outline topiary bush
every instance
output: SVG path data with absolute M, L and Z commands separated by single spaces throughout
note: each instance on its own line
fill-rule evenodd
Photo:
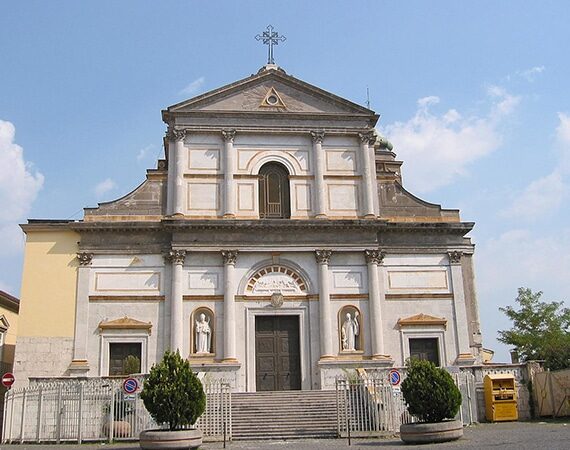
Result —
M 408 411 L 422 422 L 440 422 L 447 418 L 451 419 L 456 416 L 462 401 L 461 393 L 448 372 L 428 361 L 415 359 L 410 359 L 407 363 L 407 377 L 402 383 L 401 390 L 408 407 Z
M 202 384 L 190 367 L 189 362 L 182 359 L 178 351 L 174 353 L 167 350 L 161 362 L 152 367 L 148 376 L 145 380 L 141 394 L 145 407 L 156 422 L 161 424 L 166 423 L 171 431 L 189 425 L 194 425 L 205 409 L 206 399 Z

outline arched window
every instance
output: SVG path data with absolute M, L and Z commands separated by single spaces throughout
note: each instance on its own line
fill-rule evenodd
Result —
M 286 168 L 280 164 L 273 161 L 262 166 L 259 172 L 259 204 L 260 218 L 290 218 L 290 201 L 289 174 Z

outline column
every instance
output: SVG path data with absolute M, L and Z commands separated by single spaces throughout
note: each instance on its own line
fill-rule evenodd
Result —
M 235 285 L 235 266 L 238 254 L 238 250 L 221 250 L 224 266 L 224 313 L 223 340 L 224 344 L 223 349 L 223 362 L 237 362 L 235 341 L 236 337 L 235 328 L 235 296 L 236 292 Z
M 461 263 L 463 252 L 459 251 L 448 251 L 451 275 L 451 280 L 453 292 L 453 301 L 454 323 L 456 337 L 457 357 L 458 362 L 474 362 L 474 357 L 470 350 L 466 307 Z
M 384 253 L 378 249 L 367 249 L 365 252 L 365 257 L 368 269 L 369 299 L 369 305 L 371 344 L 372 355 L 373 359 L 390 359 L 384 352 L 383 328 L 382 323 L 382 306 L 385 300 L 384 278 L 379 276 L 379 270 L 384 258 Z
M 171 351 L 179 350 L 182 355 L 183 348 L 183 326 L 184 322 L 183 311 L 183 267 L 186 255 L 186 250 L 172 250 L 168 253 L 167 258 L 172 263 L 171 274 L 171 284 L 170 313 L 170 347 Z
M 365 218 L 375 218 L 377 215 L 374 210 L 375 181 L 375 168 L 372 162 L 370 147 L 374 151 L 372 143 L 373 144 L 376 138 L 373 132 L 369 132 L 365 133 L 359 133 L 361 144 L 360 146 L 361 150 L 361 159 L 363 163 L 363 173 L 365 194 L 364 197 L 364 203 L 362 212 Z
M 170 215 L 183 215 L 185 210 L 183 205 L 184 197 L 184 163 L 185 159 L 184 150 L 184 140 L 187 134 L 187 130 L 183 129 L 175 129 L 173 128 L 168 131 L 169 145 L 169 161 L 168 165 L 169 173 L 168 175 L 169 179 L 168 187 L 172 190 L 168 193 L 167 200 L 167 210 Z
M 236 130 L 222 130 L 222 135 L 224 142 L 224 218 L 235 218 L 235 198 L 234 175 L 234 151 L 233 144 L 236 132 Z
M 77 258 L 79 263 L 77 281 L 74 341 L 73 358 L 69 368 L 70 372 L 80 375 L 86 375 L 89 370 L 87 356 L 88 334 L 89 304 L 89 284 L 90 270 L 93 254 L 86 252 L 77 253 Z
M 322 131 L 311 131 L 311 134 L 313 142 L 313 158 L 315 186 L 314 184 L 315 192 L 315 209 L 316 218 L 326 218 L 325 207 L 325 196 L 324 173 L 324 156 L 322 146 L 325 133 Z
M 315 255 L 318 266 L 319 300 L 320 334 L 321 359 L 329 359 L 333 358 L 333 344 L 331 322 L 331 310 L 329 284 L 329 272 L 328 268 L 332 250 L 315 250 Z

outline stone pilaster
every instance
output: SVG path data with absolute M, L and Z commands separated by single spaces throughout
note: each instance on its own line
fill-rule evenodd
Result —
M 365 218 L 374 218 L 378 215 L 374 207 L 375 203 L 374 199 L 375 193 L 375 168 L 373 162 L 373 155 L 374 149 L 373 144 L 376 138 L 375 134 L 373 132 L 359 133 L 360 140 L 361 158 L 363 165 L 363 177 L 365 194 L 364 197 L 364 203 L 362 213 Z
M 167 212 L 172 215 L 184 215 L 184 206 L 183 204 L 185 196 L 184 191 L 184 164 L 185 160 L 184 145 L 184 140 L 187 135 L 187 130 L 183 129 L 177 129 L 171 128 L 167 133 L 169 144 L 169 162 L 168 166 L 169 172 L 169 181 L 168 186 L 170 191 L 167 197 Z
M 235 168 L 233 143 L 237 131 L 232 129 L 230 130 L 222 130 L 222 135 L 224 142 L 224 218 L 235 218 L 235 197 L 234 174 Z
M 235 296 L 236 292 L 235 281 L 235 265 L 237 261 L 238 250 L 221 250 L 224 267 L 224 297 L 223 340 L 224 344 L 223 349 L 223 362 L 237 362 L 235 341 L 236 337 L 235 326 Z
M 332 252 L 332 250 L 320 249 L 315 251 L 315 255 L 318 266 L 319 300 L 320 334 L 321 361 L 333 358 L 333 345 L 331 319 L 331 307 L 329 281 L 329 263 Z
M 368 249 L 364 252 L 368 270 L 369 296 L 369 308 L 370 322 L 371 344 L 372 358 L 379 360 L 390 360 L 389 356 L 385 354 L 384 347 L 384 332 L 382 324 L 383 312 L 385 301 L 384 275 L 380 276 L 379 271 L 383 266 L 384 253 L 378 249 Z
M 74 335 L 73 358 L 69 368 L 70 373 L 74 375 L 86 375 L 89 370 L 89 366 L 87 358 L 88 332 L 89 302 L 89 290 L 90 268 L 94 254 L 87 252 L 81 252 L 76 255 L 79 263 L 77 279 L 76 298 L 75 324 Z
M 472 354 L 470 348 L 468 327 L 466 306 L 461 261 L 464 254 L 460 251 L 449 251 L 448 256 L 450 265 L 451 279 L 453 295 L 454 328 L 456 336 L 457 363 L 471 364 L 476 360 Z
M 325 207 L 325 196 L 324 173 L 324 154 L 322 144 L 325 134 L 323 131 L 312 131 L 311 134 L 313 142 L 313 160 L 315 185 L 315 212 L 316 218 L 326 218 Z
M 183 349 L 183 326 L 184 322 L 183 311 L 183 268 L 186 256 L 186 250 L 172 250 L 166 256 L 167 261 L 171 262 L 172 266 L 171 271 L 171 284 L 170 313 L 170 347 L 171 351 L 179 350 L 182 355 Z

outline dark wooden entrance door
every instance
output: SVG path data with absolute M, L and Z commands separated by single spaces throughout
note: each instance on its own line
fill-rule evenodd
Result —
M 299 316 L 257 316 L 255 323 L 256 335 L 255 340 L 256 362 L 256 391 L 301 390 L 300 353 L 299 324 Z
M 433 363 L 438 366 L 440 365 L 439 357 L 438 344 L 438 338 L 415 338 L 409 340 L 410 350 L 410 357 L 419 359 L 423 360 L 427 360 Z

